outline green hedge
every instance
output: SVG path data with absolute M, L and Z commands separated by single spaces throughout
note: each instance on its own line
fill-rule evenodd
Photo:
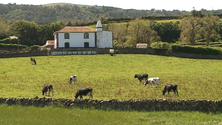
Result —
M 150 44 L 150 47 L 153 49 L 169 49 L 170 47 L 169 43 L 165 42 L 154 42 Z
M 40 46 L 38 45 L 32 45 L 34 46 L 30 46 L 30 50 L 38 50 Z
M 0 43 L 9 44 L 17 44 L 18 43 L 18 39 L 14 39 L 7 38 L 0 40 Z
M 0 43 L 0 48 L 5 49 L 17 49 L 19 46 L 19 49 L 28 49 L 29 47 L 25 45 L 17 44 L 8 44 Z
M 218 48 L 208 47 L 192 46 L 186 45 L 177 45 L 175 44 L 171 46 L 172 50 L 172 52 L 176 52 L 189 53 L 201 54 L 216 55 L 220 55 L 222 53 L 221 49 Z

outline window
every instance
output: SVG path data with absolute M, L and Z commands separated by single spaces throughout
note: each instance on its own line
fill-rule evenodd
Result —
M 89 39 L 89 33 L 84 33 L 84 39 Z
M 66 42 L 65 44 L 65 48 L 69 48 L 70 46 L 69 42 Z
M 65 39 L 69 39 L 69 33 L 65 33 L 64 36 Z

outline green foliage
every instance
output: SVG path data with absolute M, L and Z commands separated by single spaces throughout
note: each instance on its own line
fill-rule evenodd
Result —
M 9 34 L 8 35 L 9 25 L 2 17 L 0 13 L 0 39 L 2 39 L 7 38 Z M 1 6 L 1 5 L 0 4 L 0 6 Z M 0 10 L 1 10 L 1 9 L 0 8 Z
M 153 42 L 155 43 L 151 43 L 150 47 L 153 49 L 169 49 L 170 47 L 169 43 L 167 42 Z
M 1 40 L 0 39 L 0 43 L 10 44 L 10 40 L 11 42 L 10 38 L 6 38 Z
M 40 46 L 38 45 L 32 45 L 34 46 L 30 46 L 30 50 L 34 51 L 32 50 L 38 50 Z
M 136 46 L 137 43 L 145 43 L 149 44 L 153 42 L 159 41 L 160 39 L 160 38 L 155 30 L 151 29 L 150 24 L 151 23 L 147 20 L 136 20 L 132 22 L 131 22 L 128 29 L 130 40 L 132 46 Z
M 180 26 L 180 22 L 178 21 L 174 22 L 172 21 L 168 22 L 170 21 L 166 22 L 151 22 L 151 29 L 155 30 L 161 38 L 161 41 L 165 41 L 171 43 L 179 40 L 179 38 L 181 31 Z
M 113 7 L 99 6 L 94 6 L 67 4 L 58 3 L 58 4 L 38 5 L 25 5 L 9 4 L 3 5 L 5 4 L 0 4 L 0 15 L 3 15 L 3 19 L 10 20 L 12 23 L 19 20 L 33 21 L 39 24 L 46 24 L 58 21 L 62 21 L 64 23 L 71 21 L 73 22 L 77 20 L 83 20 L 81 21 L 89 22 L 94 20 L 98 20 L 100 17 L 109 18 L 108 22 L 109 21 L 118 21 L 123 20 L 128 21 L 132 19 L 142 17 L 146 17 L 148 14 L 153 20 L 153 17 L 168 16 L 168 19 L 176 19 L 181 15 L 189 15 L 190 13 L 191 12 L 187 12 L 183 11 L 183 12 L 175 10 L 171 11 L 164 11 L 164 12 L 156 10 L 156 12 L 152 10 L 142 10 L 126 9 L 128 10 Z
M 216 55 L 221 55 L 222 52 L 221 49 L 210 47 L 195 46 L 185 45 L 178 45 L 174 44 L 173 46 L 172 44 L 172 51 L 175 52 L 190 53 L 201 54 Z
M 10 43 L 13 44 L 18 44 L 19 40 L 15 38 L 11 39 L 10 38 Z
M 5 49 L 18 49 L 16 48 L 23 49 L 28 49 L 29 47 L 25 45 L 17 44 L 8 44 L 0 43 L 0 48 Z
M 15 33 L 16 37 L 17 35 L 20 41 L 19 42 L 19 43 L 25 45 L 29 46 L 36 45 L 44 45 L 45 43 L 48 39 L 52 39 L 54 38 L 53 35 L 54 32 L 59 30 L 64 27 L 64 24 L 61 22 L 57 22 L 49 24 L 41 25 L 39 25 L 34 22 L 25 21 L 21 20 L 23 21 L 17 21 L 10 26 L 10 31 L 14 33 Z
M 6 38 L 1 40 L 0 39 L 0 43 L 9 44 L 18 44 L 18 39 L 14 39 Z

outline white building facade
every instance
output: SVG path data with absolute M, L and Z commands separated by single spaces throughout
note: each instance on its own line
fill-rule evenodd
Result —
M 75 27 L 70 26 L 66 26 L 62 29 L 54 33 L 54 49 L 59 48 L 113 48 L 112 32 L 107 31 L 103 31 L 101 22 L 99 21 L 98 21 L 96 26 L 96 30 L 93 29 L 89 27 L 83 26 L 73 26 Z

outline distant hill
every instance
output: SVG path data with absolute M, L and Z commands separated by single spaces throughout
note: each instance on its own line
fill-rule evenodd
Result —
M 0 4 L 0 14 L 3 18 L 11 23 L 12 23 L 18 20 L 22 20 L 33 21 L 39 24 L 45 24 L 58 21 L 62 21 L 62 22 L 66 23 L 69 21 L 73 22 L 78 21 L 84 21 L 86 22 L 98 20 L 99 17 L 110 18 L 121 18 L 119 17 L 128 18 L 150 17 L 154 18 L 155 17 L 168 17 L 172 18 L 174 17 L 176 18 L 184 16 L 189 15 L 192 13 L 187 11 L 172 10 L 174 11 L 158 10 L 153 9 L 151 10 L 144 10 L 126 9 L 104 6 L 97 6 L 81 5 L 66 3 L 51 3 L 53 4 L 39 5 L 28 5 L 6 4 Z M 213 13 L 217 14 L 222 15 L 222 10 L 206 11 L 208 10 L 201 10 L 204 14 Z

